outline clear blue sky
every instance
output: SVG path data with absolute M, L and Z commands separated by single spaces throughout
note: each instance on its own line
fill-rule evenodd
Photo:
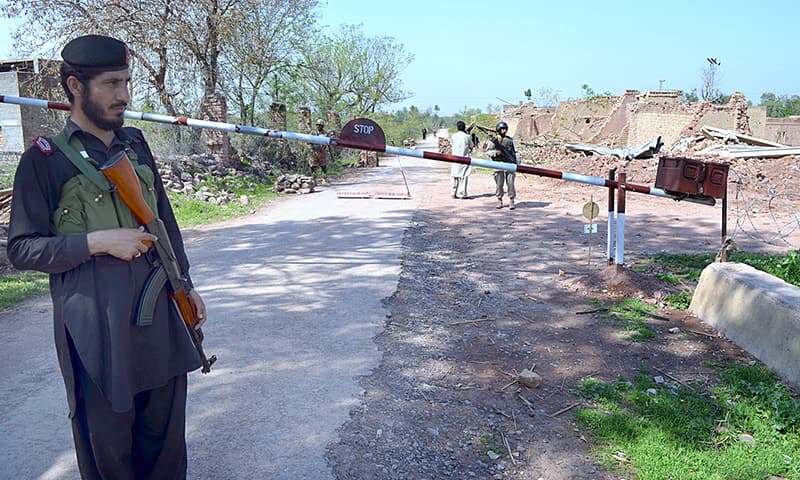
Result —
M 651 2 L 627 0 L 610 2 L 553 0 L 460 1 L 444 0 L 414 0 L 394 1 L 330 0 L 319 9 L 322 25 L 362 24 L 366 36 L 390 36 L 416 58 L 402 74 L 403 87 L 414 94 L 408 101 L 388 108 L 416 105 L 422 109 L 438 105 L 445 116 L 470 107 L 484 108 L 489 104 L 524 101 L 523 91 L 530 88 L 535 96 L 541 87 L 557 92 L 560 100 L 583 97 L 582 84 L 588 84 L 595 92 L 620 94 L 626 89 L 648 90 L 662 88 L 690 91 L 701 86 L 707 56 L 719 59 L 718 86 L 723 93 L 739 91 L 757 105 L 763 92 L 791 95 L 800 94 L 800 57 L 796 27 L 800 14 L 800 3 L 794 0 L 730 1 L 679 0 Z M 7 19 L 0 20 L 0 59 L 12 56 Z
M 331 0 L 321 9 L 323 25 L 363 24 L 366 36 L 391 36 L 416 58 L 402 75 L 404 87 L 415 95 L 400 106 L 415 105 L 422 108 L 439 104 L 442 114 L 453 114 L 466 106 L 483 108 L 503 103 L 495 97 L 514 103 L 525 99 L 523 92 L 530 87 L 534 94 L 542 87 L 559 92 L 560 100 L 584 96 L 580 85 L 587 84 L 596 92 L 622 93 L 626 89 L 650 90 L 659 88 L 688 90 L 700 89 L 707 56 L 719 59 L 718 86 L 723 93 L 741 92 L 756 105 L 762 93 L 800 94 L 800 59 L 797 23 L 800 18 L 800 3 L 795 0 L 729 1 L 709 0 L 611 1 L 527 0 L 485 1 L 417 0 L 369 2 L 361 0 Z

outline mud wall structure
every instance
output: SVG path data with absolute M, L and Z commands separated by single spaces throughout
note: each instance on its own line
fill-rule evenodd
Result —
M 793 116 L 784 118 L 768 118 L 766 122 L 766 139 L 775 142 L 788 146 L 800 146 L 800 116 Z
M 599 145 L 636 147 L 645 144 L 659 136 L 668 148 L 682 136 L 699 133 L 700 128 L 705 125 L 736 131 L 745 134 L 777 141 L 772 137 L 780 135 L 787 140 L 779 143 L 791 145 L 790 141 L 800 142 L 800 121 L 777 123 L 768 131 L 765 107 L 750 107 L 742 94 L 736 92 L 726 105 L 715 105 L 708 102 L 690 103 L 682 101 L 683 93 L 675 90 L 646 92 L 642 94 L 635 90 L 628 90 L 619 96 L 603 96 L 561 103 L 555 108 L 535 107 L 532 102 L 504 108 L 500 118 L 508 123 L 510 134 L 521 141 L 534 141 L 541 143 L 548 141 L 573 142 L 585 142 Z

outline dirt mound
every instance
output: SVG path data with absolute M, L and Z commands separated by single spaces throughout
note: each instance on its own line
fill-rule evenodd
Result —
M 571 278 L 566 278 L 563 282 L 565 287 L 585 295 L 599 292 L 606 296 L 614 298 L 630 297 L 639 298 L 646 301 L 657 302 L 663 300 L 667 295 L 679 293 L 679 288 L 666 282 L 660 280 L 651 274 L 638 272 L 634 270 L 617 265 L 610 265 L 605 268 Z

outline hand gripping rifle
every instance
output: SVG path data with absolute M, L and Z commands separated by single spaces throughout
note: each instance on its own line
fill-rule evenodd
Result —
M 100 168 L 101 173 L 114 185 L 120 198 L 133 214 L 139 224 L 145 226 L 148 232 L 158 237 L 154 245 L 162 265 L 148 279 L 143 297 L 151 296 L 153 298 L 142 300 L 136 317 L 142 316 L 141 309 L 141 303 L 149 303 L 154 304 L 155 297 L 168 281 L 171 292 L 170 296 L 176 307 L 187 331 L 202 361 L 202 373 L 209 373 L 212 364 L 216 361 L 216 356 L 206 357 L 202 347 L 203 335 L 201 329 L 195 327 L 199 320 L 197 316 L 196 306 L 189 296 L 190 287 L 186 278 L 182 276 L 169 236 L 162 221 L 156 216 L 146 203 L 142 194 L 139 180 L 127 155 L 122 151 L 112 157 L 107 164 Z
M 495 160 L 507 163 L 516 163 L 516 159 L 506 147 L 502 144 L 500 139 L 494 136 L 490 136 L 489 140 L 493 145 L 494 149 L 499 150 L 503 156 L 503 160 Z

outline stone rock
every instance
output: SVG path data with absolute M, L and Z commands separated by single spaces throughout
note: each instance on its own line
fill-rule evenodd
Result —
M 525 369 L 519 373 L 518 378 L 519 382 L 524 385 L 531 388 L 536 388 L 540 386 L 542 382 L 541 376 L 535 372 Z

